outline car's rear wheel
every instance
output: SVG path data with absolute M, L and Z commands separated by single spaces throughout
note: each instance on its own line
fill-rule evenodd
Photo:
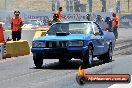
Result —
M 37 68 L 41 68 L 43 64 L 43 58 L 41 58 L 41 57 L 36 55 L 35 53 L 33 56 L 34 63 L 36 67 Z
M 107 63 L 112 61 L 113 50 L 112 49 L 112 45 L 110 43 L 108 51 L 106 51 L 108 52 L 104 54 L 104 57 L 103 62 Z
M 86 52 L 84 57 L 83 58 L 83 63 L 85 67 L 89 67 L 93 66 L 93 50 L 91 46 L 89 46 L 88 50 Z

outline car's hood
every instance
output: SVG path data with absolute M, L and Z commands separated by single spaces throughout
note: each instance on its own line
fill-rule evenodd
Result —
M 61 40 L 59 41 L 64 40 L 68 41 L 73 40 L 85 40 L 83 39 L 88 40 L 89 40 L 90 36 L 91 35 L 86 34 L 88 35 L 84 34 L 72 34 L 65 36 L 61 36 L 51 35 L 40 37 L 34 40 L 35 42 L 35 40 L 42 41 L 50 41 L 48 40 L 52 41 Z

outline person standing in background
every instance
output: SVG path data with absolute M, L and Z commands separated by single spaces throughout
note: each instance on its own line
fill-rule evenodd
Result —
M 92 19 L 91 14 L 87 14 L 86 17 L 86 18 L 88 21 L 92 21 Z
M 59 20 L 59 15 L 58 14 L 54 14 L 52 21 L 52 24 L 57 22 L 61 22 L 60 18 Z
M 55 13 L 58 14 L 60 20 L 62 20 L 62 18 L 67 19 L 66 17 L 62 15 L 62 7 L 59 7 L 58 11 Z
M 15 18 L 14 16 L 11 20 L 11 24 L 12 36 L 13 41 L 17 41 L 15 40 L 19 41 L 21 38 L 21 30 L 22 28 L 21 27 L 23 26 L 23 22 L 21 17 L 19 17 L 20 13 L 19 11 L 14 11 Z
M 104 19 L 105 18 L 101 17 L 101 15 L 97 15 L 96 21 L 98 25 L 99 23 L 99 26 L 103 29 L 101 30 L 108 31 L 109 31 L 108 28 L 109 30 L 109 25 L 107 23 Z
M 4 37 L 3 29 L 2 24 L 2 22 L 0 22 L 0 43 L 1 43 L 5 42 Z
M 118 38 L 118 29 L 119 21 L 118 17 L 115 13 L 111 14 L 113 15 L 112 24 L 112 30 L 114 34 L 116 39 Z
M 110 17 L 106 17 L 105 21 L 108 25 L 108 29 L 110 33 L 112 30 L 112 21 Z
M 58 14 L 55 13 L 53 17 L 53 19 L 48 22 L 48 26 L 50 26 L 54 23 L 58 22 L 62 22 L 61 21 L 59 18 Z
M 99 23 L 104 20 L 103 19 L 101 16 L 101 15 L 97 15 L 96 20 L 97 23 Z

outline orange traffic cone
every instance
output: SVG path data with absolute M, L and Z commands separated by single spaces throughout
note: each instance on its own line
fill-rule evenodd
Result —
M 1 23 L 0 26 L 0 43 L 4 43 L 5 42 L 4 37 L 3 28 Z

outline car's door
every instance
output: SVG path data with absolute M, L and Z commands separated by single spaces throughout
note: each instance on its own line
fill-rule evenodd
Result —
M 100 28 L 96 23 L 94 23 L 92 24 L 93 30 L 93 37 L 94 49 L 94 53 L 97 55 L 103 54 L 104 53 L 103 49 L 104 51 L 104 37 L 103 32 Z
M 96 24 L 100 30 L 100 31 L 102 31 L 103 34 L 102 34 L 102 37 L 103 37 L 103 46 L 105 47 L 103 48 L 103 54 L 107 52 L 109 47 L 109 42 L 111 41 L 107 37 L 108 36 L 108 33 L 106 34 L 106 32 L 105 33 L 103 33 L 104 30 L 100 28 L 100 25 L 99 24 Z M 106 36 L 107 35 L 107 36 Z

